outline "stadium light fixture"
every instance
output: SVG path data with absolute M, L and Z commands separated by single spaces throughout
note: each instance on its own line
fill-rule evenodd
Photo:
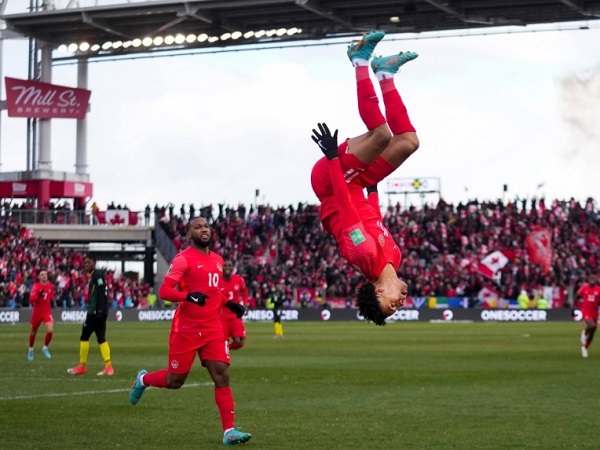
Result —
M 276 31 L 276 35 L 280 37 L 285 35 L 287 33 L 287 29 L 283 28 L 281 28 Z
M 248 38 L 254 37 L 255 33 L 254 31 L 248 31 L 242 36 L 246 39 L 250 39 Z
M 227 32 L 228 33 L 225 33 L 220 36 L 220 40 L 224 40 L 223 41 L 227 40 L 231 38 L 231 33 Z
M 220 39 L 216 36 L 212 36 L 208 38 L 208 42 L 211 43 L 217 42 Z
M 63 44 L 61 45 L 57 48 L 58 53 L 59 52 L 67 52 L 68 48 L 67 49 L 67 45 Z
M 89 50 L 90 46 L 91 45 L 87 42 L 81 42 L 79 46 L 79 50 L 84 52 Z
M 117 49 L 123 46 L 123 45 L 122 41 L 116 41 L 112 43 L 113 48 L 116 49 Z
M 185 41 L 185 36 L 181 35 L 183 34 L 179 34 L 175 36 L 175 43 L 180 45 L 181 43 L 182 45 Z
M 131 45 L 136 48 L 140 46 L 141 46 L 142 42 L 141 39 L 137 38 L 131 41 Z
M 162 45 L 164 41 L 163 37 L 159 36 L 158 36 L 153 39 L 153 44 L 154 46 L 158 46 Z
M 389 18 L 389 21 L 392 23 L 399 23 L 400 21 L 400 17 L 398 16 L 393 16 Z
M 186 42 L 191 44 L 195 42 L 197 38 L 195 34 L 190 34 L 186 36 Z
M 232 33 L 231 36 L 232 39 L 235 40 L 240 39 L 238 38 L 242 37 L 242 33 L 240 31 L 236 31 Z
M 143 46 L 147 47 L 151 47 L 149 46 L 153 45 L 153 39 L 150 37 L 144 37 L 141 42 Z
M 73 53 L 78 50 L 78 45 L 76 43 L 72 43 L 68 45 L 67 50 L 72 53 Z
M 204 33 L 203 33 L 197 36 L 198 43 L 199 42 L 204 42 L 208 40 L 208 35 Z
M 172 45 L 175 41 L 175 37 L 171 35 L 167 35 L 164 39 L 164 43 L 167 45 Z
M 276 29 L 272 29 L 268 31 L 267 30 L 266 35 L 267 37 L 271 37 L 275 35 L 276 35 L 277 31 Z
M 96 44 L 95 44 L 91 46 L 90 49 L 92 52 L 96 52 L 99 51 L 100 47 L 100 45 Z
M 255 36 L 256 38 L 260 38 L 266 35 L 266 31 L 264 30 L 260 30 L 256 32 L 255 31 Z

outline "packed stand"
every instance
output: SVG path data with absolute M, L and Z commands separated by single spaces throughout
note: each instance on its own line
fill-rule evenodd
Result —
M 516 299 L 521 291 L 536 292 L 546 286 L 555 286 L 561 292 L 560 296 L 568 303 L 573 300 L 574 293 L 590 274 L 598 271 L 600 247 L 600 217 L 592 199 L 582 205 L 576 201 L 553 201 L 549 206 L 543 199 L 533 201 L 520 200 L 506 203 L 472 201 L 454 206 L 441 200 L 436 205 L 401 209 L 399 204 L 387 208 L 383 213 L 385 225 L 393 235 L 403 254 L 400 273 L 409 286 L 409 296 L 416 297 L 438 296 L 471 298 L 474 303 L 479 292 L 486 287 L 497 291 L 502 298 Z M 318 206 L 300 204 L 296 207 L 273 207 L 266 205 L 233 208 L 220 204 L 217 212 L 211 205 L 189 211 L 182 205 L 177 216 L 174 206 L 155 210 L 160 223 L 179 249 L 185 247 L 185 224 L 190 217 L 201 214 L 212 223 L 215 233 L 215 250 L 237 263 L 239 273 L 246 277 L 250 296 L 256 299 L 258 306 L 263 306 L 273 289 L 280 286 L 291 300 L 294 289 L 312 287 L 325 292 L 325 298 L 346 298 L 349 306 L 356 289 L 363 280 L 362 276 L 342 258 L 333 239 L 321 227 L 318 216 Z M 531 262 L 524 248 L 525 236 L 536 227 L 550 228 L 552 235 L 552 263 L 549 272 Z M 500 277 L 494 280 L 477 271 L 477 262 L 494 250 L 509 251 L 515 256 L 500 272 Z
M 88 279 L 82 268 L 83 257 L 81 253 L 63 249 L 58 245 L 36 239 L 28 228 L 20 225 L 13 218 L 0 218 L 0 306 L 16 307 L 29 305 L 29 296 L 32 286 L 36 282 L 39 270 L 43 268 L 48 270 L 50 280 L 56 287 L 56 296 L 52 306 L 85 308 Z M 137 281 L 116 275 L 114 271 L 106 270 L 107 293 L 113 307 L 136 307 L 140 302 L 144 303 L 150 287 Z

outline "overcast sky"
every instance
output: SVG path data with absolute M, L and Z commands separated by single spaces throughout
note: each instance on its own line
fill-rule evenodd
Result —
M 356 107 L 354 72 L 345 54 L 346 44 L 237 52 L 93 63 L 89 67 L 89 87 L 92 92 L 88 126 L 88 168 L 94 187 L 93 199 L 102 207 L 112 201 L 140 210 L 147 204 L 192 203 L 197 207 L 211 203 L 253 204 L 255 189 L 260 189 L 259 203 L 282 205 L 318 202 L 310 187 L 310 170 L 321 154 L 310 138 L 312 128 L 321 120 L 340 130 L 340 136 L 349 137 L 365 132 Z M 453 203 L 475 197 L 486 201 L 503 197 L 502 186 L 508 184 L 507 199 L 545 195 L 549 199 L 600 197 L 600 20 L 584 23 L 591 29 L 413 39 L 391 34 L 378 46 L 377 53 L 390 54 L 404 49 L 419 52 L 419 58 L 405 66 L 395 80 L 421 140 L 421 147 L 391 178 L 440 177 L 443 198 Z M 18 171 L 26 169 L 26 118 L 8 118 L 3 111 L 0 144 L 1 171 Z M 52 169 L 75 172 L 75 119 L 57 119 L 52 122 Z M 3 76 L 27 78 L 27 41 L 4 41 Z M 52 83 L 76 87 L 76 65 L 54 66 Z

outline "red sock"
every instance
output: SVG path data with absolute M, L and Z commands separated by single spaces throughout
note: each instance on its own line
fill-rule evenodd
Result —
M 230 387 L 217 388 L 215 387 L 214 393 L 215 401 L 219 410 L 220 415 L 223 429 L 224 431 L 231 428 L 234 428 L 234 419 L 235 415 L 234 406 L 234 401 L 232 393 Z
M 144 385 L 156 387 L 161 388 L 166 388 L 167 384 L 167 370 L 163 369 L 164 370 L 159 370 L 154 372 L 145 374 L 143 378 Z
M 379 102 L 371 80 L 368 74 L 368 66 L 360 66 L 356 68 L 357 95 L 359 115 L 369 131 L 381 125 L 385 124 L 386 120 L 379 107 Z
M 51 332 L 47 332 L 45 336 L 44 342 L 44 346 L 46 346 L 47 347 L 50 343 L 52 339 L 53 335 L 53 333 Z
M 31 349 L 34 345 L 36 334 L 34 333 L 30 333 L 29 338 L 29 346 Z
M 393 77 L 388 79 L 381 80 L 380 85 L 383 95 L 383 99 L 386 111 L 386 116 L 389 128 L 395 136 L 401 134 L 408 132 L 414 132 L 416 131 L 411 122 L 408 115 L 407 110 L 395 86 Z

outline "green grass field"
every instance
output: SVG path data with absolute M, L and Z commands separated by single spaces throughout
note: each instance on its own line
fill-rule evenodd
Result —
M 248 323 L 248 345 L 232 355 L 231 378 L 236 404 L 237 425 L 254 435 L 245 448 L 284 449 L 600 449 L 597 424 L 600 404 L 600 341 L 591 347 L 589 359 L 580 358 L 580 323 L 468 323 L 452 324 L 392 323 L 383 328 L 361 323 L 284 323 L 285 340 L 275 341 L 271 323 Z M 80 325 L 57 323 L 51 349 L 53 358 L 47 361 L 40 352 L 45 329 L 38 332 L 34 362 L 27 362 L 28 325 L 0 325 L 1 358 L 0 363 L 0 449 L 203 449 L 223 447 L 219 416 L 214 402 L 212 384 L 205 369 L 197 362 L 185 387 L 179 390 L 148 389 L 137 406 L 128 404 L 128 390 L 139 368 L 154 370 L 166 366 L 169 323 L 109 323 L 107 328 L 116 374 L 106 379 L 94 375 L 103 367 L 96 342 L 92 337 L 87 376 L 72 377 L 65 370 L 77 363 Z

